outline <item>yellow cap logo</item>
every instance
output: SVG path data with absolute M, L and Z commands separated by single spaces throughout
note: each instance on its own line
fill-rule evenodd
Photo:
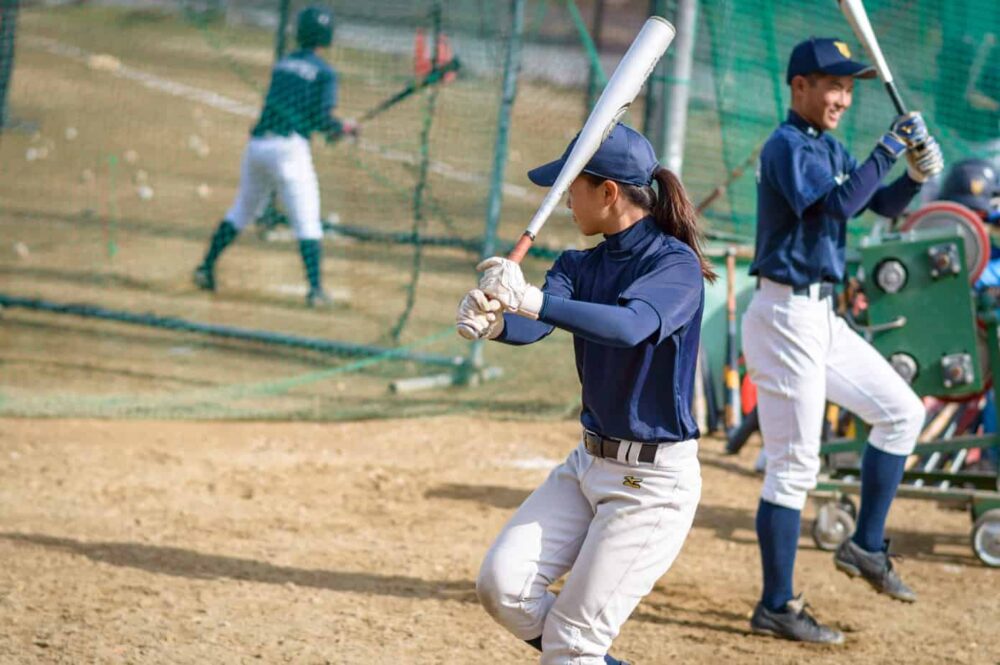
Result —
M 851 53 L 849 48 L 847 44 L 841 41 L 833 41 L 834 44 L 843 57 L 847 58 L 851 58 Z
M 974 195 L 981 195 L 985 188 L 985 180 L 981 178 L 973 178 L 970 183 L 970 192 Z

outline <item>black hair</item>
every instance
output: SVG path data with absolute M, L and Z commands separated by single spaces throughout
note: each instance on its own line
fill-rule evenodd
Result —
M 698 225 L 698 214 L 679 178 L 671 171 L 661 166 L 654 171 L 653 180 L 657 185 L 655 189 L 652 185 L 640 186 L 615 181 L 627 200 L 651 214 L 659 227 L 663 232 L 676 238 L 692 248 L 699 261 L 703 277 L 711 283 L 716 280 L 717 275 L 711 263 L 705 256 L 701 247 L 703 235 Z M 590 183 L 595 186 L 608 179 L 584 173 Z

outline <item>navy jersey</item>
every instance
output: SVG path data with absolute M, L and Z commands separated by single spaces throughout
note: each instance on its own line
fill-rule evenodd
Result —
M 605 436 L 654 443 L 683 441 L 700 436 L 691 412 L 704 297 L 704 286 L 700 262 L 692 249 L 679 240 L 662 232 L 649 216 L 623 232 L 611 236 L 591 250 L 563 252 L 548 272 L 543 290 L 547 301 L 552 297 L 621 307 L 638 300 L 654 310 L 659 324 L 650 336 L 628 347 L 598 343 L 574 333 L 576 364 L 582 387 L 582 426 Z M 542 309 L 538 322 L 507 314 L 505 330 L 499 341 L 518 344 L 534 342 L 551 332 L 553 326 L 546 321 L 546 305 Z
M 895 159 L 883 149 L 877 147 L 861 166 L 834 137 L 813 127 L 792 110 L 787 120 L 779 126 L 764 145 L 758 165 L 756 251 L 750 274 L 763 276 L 777 282 L 798 287 L 822 281 L 843 281 L 848 219 L 869 207 L 880 214 L 890 217 L 900 214 L 921 186 L 905 175 L 889 186 L 880 188 L 880 180 L 893 166 Z
M 339 122 L 330 115 L 336 106 L 338 89 L 336 72 L 321 58 L 310 49 L 301 49 L 279 60 L 273 67 L 271 81 L 259 122 L 252 131 L 253 136 L 261 136 L 266 133 L 289 136 L 294 132 L 308 139 L 313 131 L 333 131 L 339 129 Z

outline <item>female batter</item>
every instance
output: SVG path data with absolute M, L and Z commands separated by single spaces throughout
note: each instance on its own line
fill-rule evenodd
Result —
M 483 261 L 480 287 L 469 292 L 458 307 L 459 332 L 473 330 L 481 337 L 515 345 L 538 342 L 557 326 L 573 334 L 577 367 L 582 384 L 581 443 L 522 504 L 491 546 L 477 578 L 477 593 L 485 609 L 511 633 L 542 651 L 542 665 L 619 663 L 606 653 L 627 617 L 676 559 L 692 523 L 701 490 L 697 427 L 690 412 L 704 298 L 704 279 L 716 277 L 700 252 L 695 212 L 677 176 L 658 165 L 652 146 L 636 131 L 619 123 L 569 189 L 568 206 L 583 235 L 604 234 L 605 240 L 589 251 L 565 251 L 548 272 L 542 289 L 527 284 L 517 263 L 496 257 Z M 551 186 L 573 144 L 560 159 L 528 172 L 537 185 Z M 551 583 L 569 573 L 559 595 L 549 590 Z

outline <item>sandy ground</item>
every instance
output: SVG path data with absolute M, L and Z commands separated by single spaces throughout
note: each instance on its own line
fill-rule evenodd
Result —
M 512 423 L 453 418 L 318 424 L 32 420 L 6 419 L 0 427 L 0 663 L 157 662 L 188 663 L 294 662 L 306 663 L 533 663 L 533 653 L 494 624 L 475 602 L 473 582 L 481 556 L 507 516 L 574 444 L 574 423 Z M 843 648 L 813 648 L 747 635 L 747 620 L 759 586 L 753 515 L 759 481 L 750 470 L 750 451 L 737 459 L 720 456 L 721 443 L 703 442 L 704 494 L 694 528 L 676 565 L 639 607 L 614 645 L 614 653 L 643 665 L 668 662 L 819 663 L 829 662 L 1000 663 L 998 571 L 982 567 L 968 548 L 969 517 L 925 502 L 900 501 L 890 518 L 890 534 L 903 556 L 902 575 L 919 590 L 920 601 L 910 607 L 876 595 L 864 585 L 835 573 L 828 553 L 817 550 L 804 531 L 796 580 L 823 619 L 844 628 L 849 639 Z

